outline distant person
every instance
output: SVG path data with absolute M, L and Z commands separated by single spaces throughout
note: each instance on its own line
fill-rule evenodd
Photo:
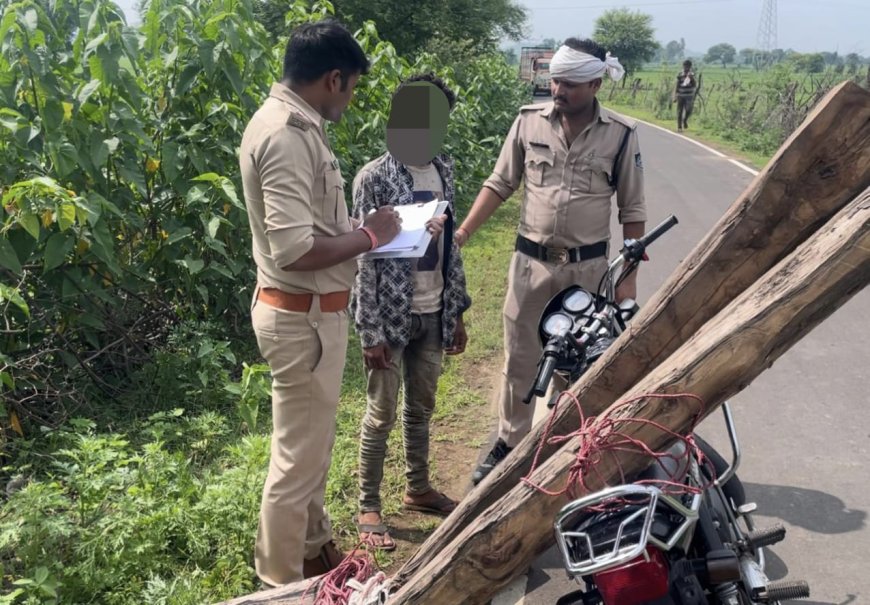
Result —
M 436 393 L 444 353 L 455 355 L 464 352 L 468 340 L 462 317 L 470 304 L 459 246 L 454 243 L 454 172 L 452 159 L 439 152 L 446 136 L 449 113 L 455 102 L 455 95 L 439 77 L 425 73 L 406 79 L 394 93 L 387 129 L 387 152 L 361 168 L 353 183 L 353 215 L 362 218 L 383 207 L 398 206 L 440 200 L 449 202 L 447 213 L 426 223 L 433 236 L 425 255 L 418 258 L 361 259 L 353 290 L 351 310 L 362 345 L 367 378 L 367 408 L 362 422 L 359 457 L 360 510 L 357 524 L 361 540 L 380 550 L 393 550 L 396 545 L 383 521 L 380 493 L 388 437 L 396 422 L 400 388 L 404 395 L 401 415 L 406 467 L 406 488 L 403 504 L 406 509 L 445 516 L 457 506 L 455 501 L 431 485 L 429 471 L 430 419 L 436 404 Z
M 697 85 L 695 75 L 692 70 L 692 62 L 686 59 L 683 63 L 683 70 L 677 75 L 674 96 L 677 103 L 677 115 L 678 127 L 677 131 L 680 132 L 688 128 L 688 120 L 692 113 L 694 101 L 697 89 Z
M 260 351 L 271 367 L 273 428 L 269 469 L 263 491 L 255 553 L 256 572 L 265 585 L 277 586 L 322 574 L 337 566 L 344 556 L 333 543 L 330 521 L 324 505 L 347 342 L 348 303 L 359 254 L 392 240 L 400 230 L 400 219 L 394 210 L 388 207 L 366 216 L 363 225 L 348 218 L 339 166 L 324 129 L 325 121 L 338 122 L 349 104 L 359 78 L 370 69 L 363 50 L 348 31 L 336 22 L 328 20 L 299 26 L 292 34 L 285 51 L 283 76 L 248 123 L 240 147 L 240 166 L 247 210 L 251 226 L 257 279 L 252 308 L 252 323 Z
M 538 319 L 547 302 L 559 291 L 574 284 L 595 292 L 606 269 L 614 195 L 624 238 L 637 238 L 643 235 L 646 217 L 643 181 L 643 164 L 636 131 L 636 122 L 603 108 L 596 97 L 605 74 L 618 81 L 625 73 L 618 60 L 593 41 L 569 38 L 550 61 L 552 102 L 523 106 L 507 135 L 492 174 L 483 185 L 471 209 L 456 234 L 457 243 L 464 245 L 494 212 L 524 184 L 518 231 L 509 271 L 507 293 L 503 309 L 505 360 L 500 395 L 498 436 L 493 448 L 471 477 L 474 484 L 481 482 L 531 430 L 534 407 L 521 402 L 532 384 L 542 350 L 538 337 Z M 616 290 L 617 299 L 636 298 L 636 272 L 628 276 Z

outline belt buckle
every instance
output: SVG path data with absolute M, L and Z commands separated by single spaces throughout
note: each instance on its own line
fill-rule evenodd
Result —
M 549 248 L 548 251 L 548 259 L 552 259 L 552 262 L 559 265 L 563 265 L 568 263 L 569 259 L 569 250 L 565 248 Z

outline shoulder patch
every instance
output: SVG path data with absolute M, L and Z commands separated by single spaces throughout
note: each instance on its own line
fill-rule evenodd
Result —
M 308 130 L 310 124 L 299 115 L 295 113 L 291 113 L 287 121 L 287 125 L 295 127 L 300 129 L 304 131 Z
M 636 129 L 638 123 L 636 120 L 610 110 L 606 110 L 609 116 L 613 121 L 618 123 L 624 126 L 629 129 Z
M 521 106 L 520 109 L 521 112 L 535 111 L 544 109 L 550 105 L 550 102 L 543 102 Z

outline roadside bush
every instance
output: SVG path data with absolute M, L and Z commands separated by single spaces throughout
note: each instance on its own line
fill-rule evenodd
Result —
M 0 0 L 0 341 L 0 498 L 0 603 L 206 603 L 237 596 L 255 588 L 251 559 L 260 494 L 268 460 L 268 367 L 242 361 L 257 359 L 247 311 L 254 280 L 247 217 L 240 195 L 237 148 L 245 125 L 279 75 L 283 47 L 271 47 L 247 0 L 151 0 L 137 28 L 127 27 L 117 6 L 107 0 Z M 455 69 L 428 53 L 409 61 L 380 39 L 372 23 L 356 34 L 374 64 L 343 121 L 328 128 L 348 182 L 363 163 L 382 152 L 391 92 L 406 75 L 434 70 L 454 88 L 460 100 L 453 114 L 446 148 L 457 159 L 458 208 L 466 208 L 488 172 L 526 91 L 501 56 L 476 55 Z M 287 15 L 288 27 L 332 13 L 329 3 L 298 0 Z

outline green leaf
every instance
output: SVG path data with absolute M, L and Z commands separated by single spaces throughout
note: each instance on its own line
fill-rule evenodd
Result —
M 48 151 L 54 165 L 55 170 L 60 177 L 66 177 L 78 167 L 78 151 L 72 144 L 67 141 L 63 141 L 59 143 L 51 142 L 48 145 Z
M 221 180 L 222 177 L 219 174 L 211 172 L 212 173 L 205 173 L 193 178 L 192 181 L 199 182 L 201 181 L 213 183 Z
M 162 154 L 161 169 L 163 173 L 169 181 L 174 181 L 180 173 L 179 158 L 179 146 L 175 143 L 167 142 L 162 145 Z
M 97 257 L 105 263 L 113 272 L 117 274 L 121 272 L 115 256 L 113 237 L 105 220 L 100 220 L 92 226 L 91 230 L 94 240 L 91 249 Z
M 64 116 L 64 111 L 62 103 L 55 99 L 46 99 L 46 100 L 42 109 L 42 117 L 47 128 L 47 130 L 52 131 L 60 127 L 63 122 Z
M 0 374 L 0 381 L 8 387 L 11 391 L 15 389 L 15 384 L 12 375 L 5 371 L 1 371 Z
M 85 56 L 89 55 L 93 51 L 103 43 L 108 37 L 108 33 L 104 32 L 93 39 L 88 43 L 85 49 Z
M 228 61 L 225 61 L 221 68 L 223 72 L 229 81 L 236 95 L 240 97 L 243 95 L 245 86 L 240 72 L 238 67 L 232 59 L 232 57 L 228 57 Z
M 221 182 L 221 188 L 227 199 L 235 206 L 241 209 L 245 207 L 240 203 L 234 184 L 228 179 L 226 179 Z
M 190 257 L 186 257 L 185 259 L 174 261 L 181 266 L 187 269 L 190 274 L 194 275 L 203 269 L 205 264 L 203 260 L 198 259 L 194 259 Z
M 29 307 L 16 288 L 0 283 L 0 303 L 1 303 L 7 300 L 14 304 L 28 317 L 30 316 Z
M 76 206 L 72 203 L 64 202 L 59 207 L 57 215 L 57 221 L 61 231 L 65 231 L 75 223 L 76 213 Z
M 82 87 L 77 96 L 77 99 L 80 105 L 83 105 L 87 102 L 94 92 L 98 90 L 101 84 L 101 80 L 97 79 L 92 79 L 86 84 Z
M 105 330 L 105 324 L 102 319 L 95 315 L 88 313 L 84 313 L 78 317 L 78 322 L 83 325 L 89 326 L 98 330 Z
M 207 230 L 209 237 L 214 238 L 216 237 L 219 228 L 222 221 L 220 217 L 215 216 L 208 222 Z
M 179 241 L 188 237 L 193 233 L 192 229 L 187 227 L 183 227 L 170 234 L 170 235 L 166 241 L 166 245 L 171 245 Z
M 72 248 L 74 244 L 74 238 L 62 233 L 55 233 L 47 240 L 44 256 L 44 267 L 43 271 L 47 272 L 63 264 L 67 254 Z
M 35 214 L 27 213 L 22 213 L 18 219 L 19 224 L 35 239 L 39 240 L 40 228 L 39 219 Z
M 0 236 L 0 264 L 16 274 L 20 274 L 22 269 L 19 259 L 12 245 L 4 234 L 3 236 Z

